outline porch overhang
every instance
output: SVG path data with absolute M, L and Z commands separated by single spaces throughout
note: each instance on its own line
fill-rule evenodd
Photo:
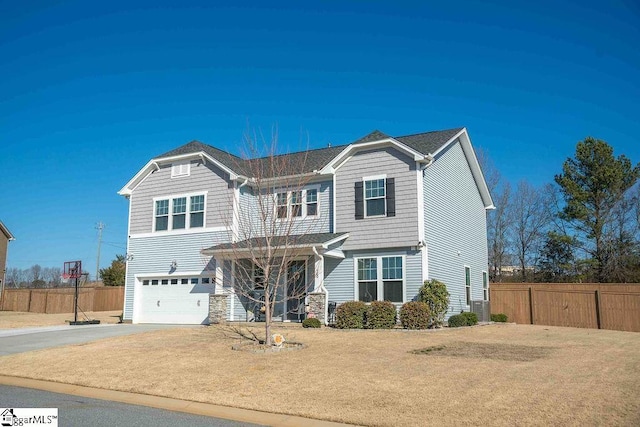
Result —
M 303 235 L 285 236 L 274 236 L 269 239 L 265 238 L 252 238 L 230 243 L 224 243 L 201 250 L 201 254 L 214 257 L 223 260 L 232 260 L 266 256 L 268 252 L 272 256 L 278 257 L 285 256 L 310 256 L 315 254 L 314 248 L 324 256 L 336 258 L 345 258 L 344 254 L 339 247 L 328 248 L 344 241 L 349 237 L 349 233 L 312 233 Z

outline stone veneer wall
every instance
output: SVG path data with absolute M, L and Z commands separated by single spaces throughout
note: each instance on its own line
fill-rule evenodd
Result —
M 209 324 L 225 324 L 227 320 L 226 318 L 227 314 L 227 303 L 228 295 L 218 294 L 210 294 L 209 299 Z
M 309 293 L 308 296 L 308 317 L 314 317 L 318 319 L 323 324 L 325 324 L 325 303 L 326 295 L 323 293 Z

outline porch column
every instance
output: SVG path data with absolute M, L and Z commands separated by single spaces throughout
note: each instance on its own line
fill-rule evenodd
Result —
M 321 292 L 321 288 L 324 278 L 324 258 L 319 255 L 314 255 L 315 260 L 314 269 L 314 293 Z
M 222 259 L 216 258 L 215 261 L 216 268 L 215 271 L 215 294 L 222 294 L 223 292 L 223 283 L 224 277 L 223 270 L 224 262 Z
M 209 324 L 225 324 L 227 316 L 227 300 L 228 296 L 219 294 L 209 294 Z

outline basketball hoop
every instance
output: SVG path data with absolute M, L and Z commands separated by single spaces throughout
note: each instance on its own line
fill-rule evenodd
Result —
M 68 261 L 64 263 L 62 275 L 63 279 L 67 280 L 71 278 L 75 278 L 76 279 L 82 277 L 82 261 Z

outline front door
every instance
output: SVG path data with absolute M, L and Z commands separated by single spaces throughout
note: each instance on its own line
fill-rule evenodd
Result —
M 287 320 L 302 321 L 305 317 L 304 303 L 306 295 L 306 264 L 304 260 L 300 260 L 296 261 L 292 261 L 288 266 L 287 273 L 286 317 Z

